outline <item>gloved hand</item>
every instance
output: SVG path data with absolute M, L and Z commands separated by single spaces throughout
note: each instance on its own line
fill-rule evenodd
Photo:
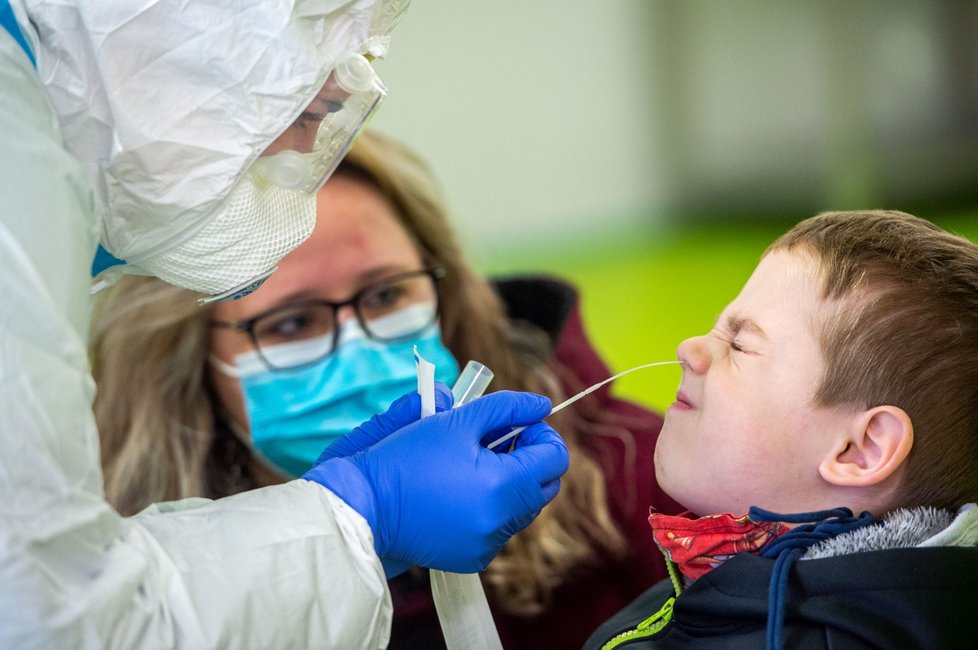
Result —
M 375 415 L 349 433 L 330 444 L 319 457 L 313 467 L 328 459 L 351 456 L 370 447 L 377 442 L 407 425 L 417 421 L 420 417 L 421 399 L 419 392 L 415 391 L 398 398 L 384 413 Z M 454 402 L 454 396 L 448 386 L 441 382 L 435 382 L 435 413 L 450 409 Z M 410 568 L 411 564 L 396 562 L 387 558 L 382 558 L 382 563 L 387 577 L 391 578 L 401 574 Z
M 512 535 L 524 528 L 559 491 L 559 477 L 568 469 L 569 455 L 565 444 L 551 427 L 539 421 L 550 412 L 550 400 L 534 394 L 503 391 L 488 395 L 461 407 L 439 413 L 409 425 L 350 457 L 335 457 L 318 464 L 302 477 L 327 487 L 365 517 L 373 532 L 376 551 L 387 566 L 415 565 L 461 573 L 482 571 Z M 535 422 L 519 436 L 515 451 L 506 454 L 489 451 L 480 444 L 481 438 Z
M 421 399 L 419 393 L 415 391 L 396 399 L 386 412 L 375 415 L 349 433 L 331 443 L 319 457 L 313 467 L 330 458 L 347 457 L 370 447 L 392 433 L 420 419 Z M 440 412 L 450 409 L 454 401 L 453 395 L 448 386 L 441 382 L 435 382 L 435 411 Z

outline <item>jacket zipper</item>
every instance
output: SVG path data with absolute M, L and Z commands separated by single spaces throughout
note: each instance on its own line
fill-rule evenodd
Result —
M 643 621 L 635 628 L 621 633 L 615 636 L 602 646 L 601 650 L 611 650 L 625 643 L 635 640 L 649 637 L 655 635 L 665 627 L 671 620 L 673 605 L 675 598 L 671 596 L 657 612 L 647 619 Z
M 640 623 L 633 629 L 620 633 L 613 637 L 602 646 L 600 650 L 610 650 L 630 641 L 650 637 L 661 631 L 671 620 L 673 607 L 675 600 L 675 596 L 667 599 L 657 612 Z M 666 554 L 665 562 L 676 596 L 683 592 L 682 583 L 676 566 Z

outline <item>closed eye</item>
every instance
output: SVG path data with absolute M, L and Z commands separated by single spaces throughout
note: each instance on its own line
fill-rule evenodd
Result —
M 712 334 L 725 343 L 733 350 L 741 353 L 743 349 L 736 339 L 737 332 L 729 333 L 724 331 L 718 326 L 712 330 Z
M 731 350 L 739 353 L 750 354 L 737 339 L 738 333 L 737 331 L 730 332 L 724 331 L 721 327 L 717 326 L 712 331 L 713 335 L 728 345 Z
M 751 337 L 756 337 L 762 339 L 766 338 L 765 333 L 756 322 L 748 318 L 734 315 L 729 315 L 722 321 L 723 325 L 718 324 L 715 330 L 718 336 L 728 344 L 731 350 L 741 353 L 748 354 L 754 354 L 754 352 L 746 350 L 743 346 L 737 339 L 742 332 Z

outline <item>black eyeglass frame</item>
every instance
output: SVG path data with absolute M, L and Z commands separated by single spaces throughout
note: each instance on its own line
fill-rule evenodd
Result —
M 343 307 L 351 305 L 358 322 L 366 335 L 371 339 L 392 342 L 405 339 L 414 334 L 391 338 L 376 336 L 371 330 L 360 310 L 359 301 L 366 294 L 380 285 L 389 284 L 415 276 L 429 276 L 434 284 L 435 310 L 432 321 L 424 327 L 430 326 L 439 316 L 441 303 L 439 292 L 440 288 L 439 284 L 446 274 L 444 267 L 433 267 L 399 273 L 379 279 L 362 288 L 347 300 L 335 302 L 324 300 L 308 300 L 275 307 L 244 320 L 236 321 L 225 321 L 212 319 L 208 322 L 212 326 L 230 329 L 248 334 L 251 343 L 261 359 L 269 369 L 284 371 L 299 368 L 313 364 L 331 355 L 338 347 L 340 331 L 337 320 L 338 311 Z M 334 326 L 332 344 L 327 353 L 303 363 L 284 367 L 275 365 L 263 353 L 255 328 L 257 322 L 280 311 L 305 306 L 321 306 L 329 306 L 332 310 Z

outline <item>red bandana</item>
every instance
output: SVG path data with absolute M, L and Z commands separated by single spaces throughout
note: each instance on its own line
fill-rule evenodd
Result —
M 790 528 L 779 522 L 753 522 L 746 514 L 736 519 L 729 513 L 698 518 L 694 519 L 688 512 L 678 516 L 672 516 L 656 513 L 651 514 L 648 520 L 652 530 L 654 540 L 670 560 L 676 564 L 683 575 L 692 580 L 697 579 L 736 553 L 745 552 L 755 553 L 769 541 L 787 532 Z

